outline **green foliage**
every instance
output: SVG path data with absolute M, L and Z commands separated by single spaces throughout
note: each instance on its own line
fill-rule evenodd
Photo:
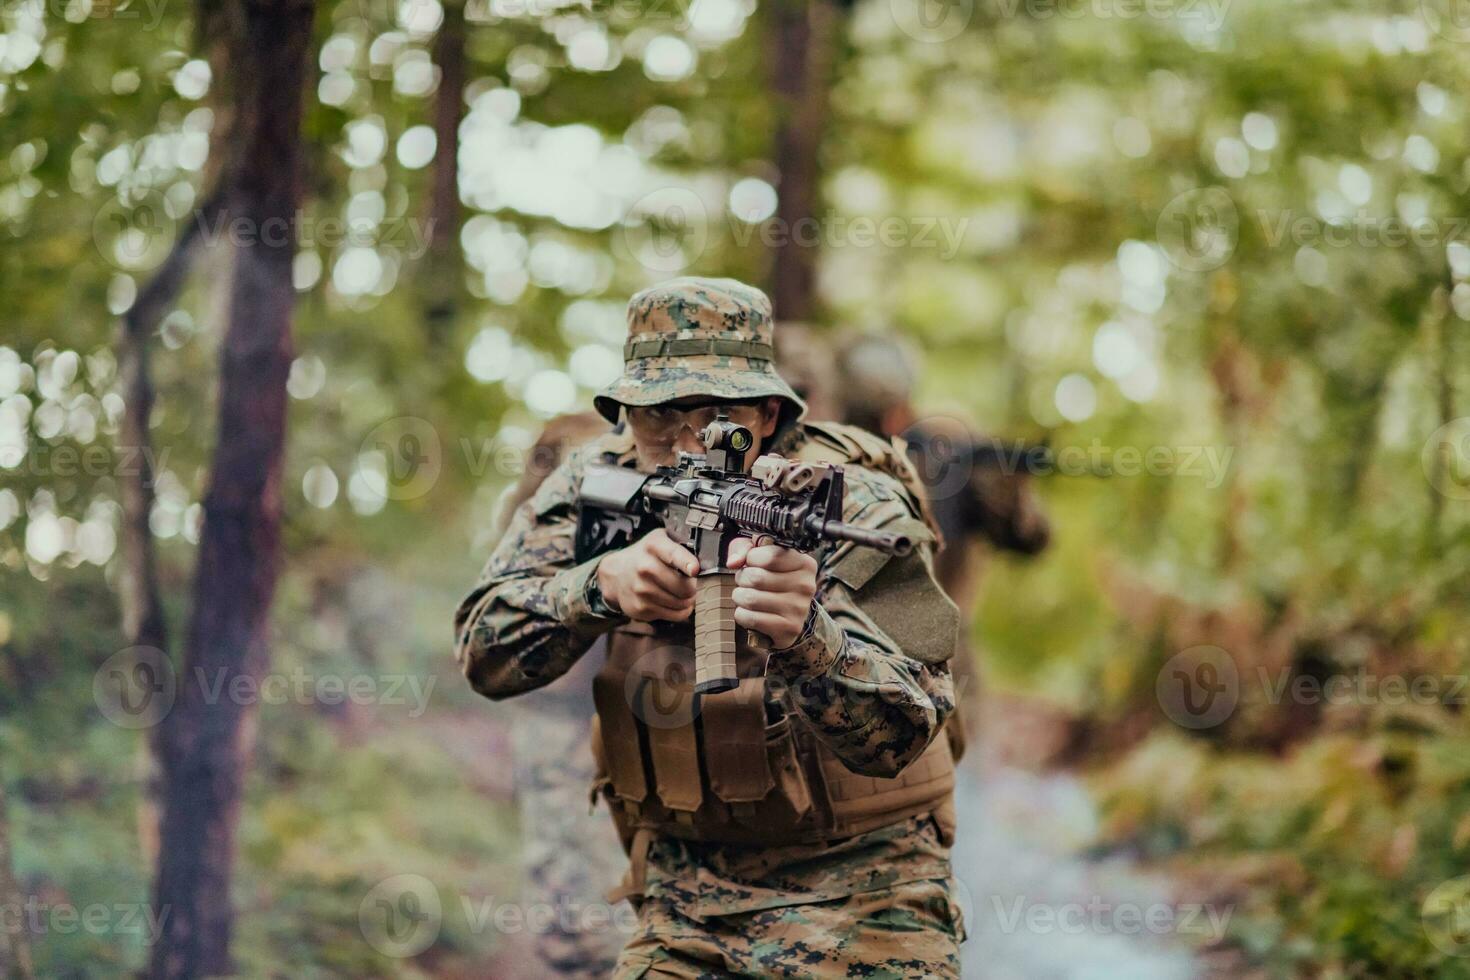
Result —
M 1293 874 L 1250 878 L 1231 932 L 1241 951 L 1284 975 L 1456 976 L 1465 966 L 1427 943 L 1418 908 L 1432 887 L 1463 872 L 1464 729 L 1458 709 L 1320 711 L 1274 703 L 1253 683 L 1227 724 L 1196 734 L 1177 732 L 1157 709 L 1158 669 L 1185 645 L 1223 646 L 1246 676 L 1359 670 L 1452 678 L 1466 673 L 1470 518 L 1464 450 L 1436 442 L 1435 431 L 1466 411 L 1470 185 L 1470 48 L 1434 30 L 1441 4 L 1241 0 L 1186 16 L 1118 16 L 1126 4 L 978 4 L 967 30 L 946 41 L 919 41 L 897 28 L 892 3 L 864 0 L 848 22 L 821 154 L 827 225 L 818 285 L 829 325 L 911 335 L 927 353 L 922 408 L 1089 451 L 1168 449 L 1169 472 L 1044 480 L 1057 536 L 1047 556 L 991 574 L 976 634 L 998 680 L 1069 705 L 1098 737 L 1097 793 L 1109 804 L 1110 833 L 1176 869 L 1284 861 Z M 518 832 L 494 766 L 504 760 L 502 717 L 459 682 L 449 654 L 449 614 L 489 547 L 495 500 L 546 417 L 581 406 L 616 363 L 625 296 L 675 270 L 646 263 L 672 240 L 693 272 L 762 279 L 769 261 L 759 226 L 731 213 L 738 181 L 780 182 L 773 170 L 763 12 L 734 2 L 704 10 L 470 5 L 459 186 L 464 212 L 444 269 L 424 247 L 433 166 L 416 151 L 435 113 L 434 4 L 324 3 L 304 132 L 308 140 L 285 501 L 288 558 L 277 606 L 273 669 L 284 675 L 408 675 L 437 681 L 422 716 L 403 706 L 264 705 L 241 833 L 239 959 L 250 976 L 415 976 L 482 965 L 500 946 L 452 916 L 430 953 L 393 962 L 360 941 L 357 903 L 383 876 L 414 871 L 463 896 L 515 879 Z M 39 39 L 34 59 L 18 39 L 0 53 L 0 272 L 0 774 L 10 792 L 24 890 L 76 905 L 144 901 L 151 871 L 140 839 L 144 735 L 108 724 L 91 698 L 94 673 L 123 643 L 116 604 L 121 402 L 111 346 L 122 314 L 206 192 L 224 78 L 202 79 L 188 7 L 14 5 L 4 29 Z M 159 503 L 153 518 L 174 644 L 181 637 L 211 447 L 221 279 L 229 249 L 218 228 L 191 285 L 154 336 Z M 54 932 L 35 944 L 42 976 L 110 976 L 143 961 L 141 940 Z M 440 475 L 421 493 L 384 494 L 402 447 L 374 430 L 402 416 L 425 420 Z M 1191 234 L 1219 229 L 1222 199 L 1236 218 L 1226 255 L 1198 257 Z M 852 220 L 901 218 L 899 243 L 860 242 Z M 1384 233 L 1427 222 L 1430 233 L 1390 244 Z M 95 448 L 104 463 L 63 466 Z

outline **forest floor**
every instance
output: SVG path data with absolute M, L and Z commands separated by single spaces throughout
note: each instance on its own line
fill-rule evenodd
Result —
M 1007 766 L 963 765 L 956 793 L 960 832 L 952 855 L 969 937 L 962 948 L 965 980 L 1188 980 L 1201 974 L 1190 951 L 1161 923 L 1179 921 L 1169 883 L 1140 869 L 1125 857 L 1090 859 L 1085 853 L 1097 830 L 1097 813 L 1087 790 L 1078 777 L 1065 772 L 1041 774 Z

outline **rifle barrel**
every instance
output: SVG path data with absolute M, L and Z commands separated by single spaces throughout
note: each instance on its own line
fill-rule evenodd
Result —
M 865 528 L 838 521 L 825 521 L 818 531 L 823 537 L 833 540 L 846 540 L 862 546 L 871 547 L 899 557 L 908 555 L 913 550 L 913 539 L 907 535 Z

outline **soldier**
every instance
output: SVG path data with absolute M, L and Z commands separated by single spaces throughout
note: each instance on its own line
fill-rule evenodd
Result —
M 911 466 L 893 444 L 844 425 L 801 423 L 804 405 L 773 369 L 771 309 L 765 294 L 732 280 L 678 279 L 632 297 L 624 376 L 594 399 L 598 412 L 627 426 L 578 449 L 521 508 L 456 617 L 457 656 L 472 687 L 493 700 L 529 692 L 568 672 L 597 637 L 607 637 L 607 656 L 592 688 L 598 714 L 592 739 L 602 769 L 599 784 L 632 861 L 621 890 L 638 908 L 637 927 L 613 971 L 617 977 L 824 975 L 957 976 L 961 922 L 948 860 L 953 836 L 953 766 L 947 739 L 936 738 L 954 704 L 948 661 L 956 644 L 957 611 L 933 580 L 931 544 Z M 691 698 L 695 557 L 658 529 L 628 547 L 577 562 L 574 555 L 575 507 L 579 479 L 591 461 L 649 470 L 683 451 L 703 451 L 695 434 L 722 409 L 756 437 L 747 461 L 765 452 L 846 466 L 848 487 L 844 521 L 909 534 L 919 543 L 906 558 L 843 545 L 813 555 L 739 539 L 730 548 L 742 680 L 734 691 Z
M 969 629 L 979 605 L 981 579 L 990 548 L 1030 556 L 1044 550 L 1050 539 L 1049 523 L 1024 466 L 991 466 L 973 451 L 988 441 L 954 418 L 934 417 L 919 420 L 912 401 L 921 362 L 916 348 L 899 338 L 870 335 L 854 337 L 843 343 L 839 365 L 846 420 L 886 436 L 902 436 L 918 466 L 944 545 L 935 562 L 937 580 L 961 610 L 961 642 L 952 666 L 959 706 L 949 730 L 957 756 L 963 753 L 965 739 L 979 730 L 981 694 L 979 663 L 969 643 Z
M 589 907 L 615 886 L 625 859 L 606 845 L 616 841 L 608 821 L 584 805 L 594 775 L 589 740 L 593 707 L 591 681 L 601 659 L 601 638 L 569 672 L 531 697 L 519 699 L 525 717 L 513 726 L 514 785 L 523 838 L 523 862 L 528 902 L 549 903 L 555 908 Z M 503 534 L 513 516 L 572 449 L 608 432 L 610 423 L 594 410 L 560 416 L 549 421 L 535 445 L 520 478 L 503 495 L 496 518 L 497 530 Z M 836 418 L 835 370 L 830 351 L 814 328 L 802 323 L 781 323 L 777 358 L 782 375 L 816 418 Z M 559 916 L 532 937 L 532 952 L 547 974 L 565 978 L 600 978 L 608 974 L 623 939 L 616 932 L 576 929 L 574 923 Z

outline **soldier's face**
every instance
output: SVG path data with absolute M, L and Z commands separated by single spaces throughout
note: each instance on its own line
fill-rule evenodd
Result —
M 767 398 L 750 401 L 731 401 L 694 396 L 651 406 L 626 408 L 625 413 L 635 444 L 640 469 L 650 470 L 656 467 L 675 463 L 679 452 L 704 453 L 705 448 L 699 439 L 699 433 L 723 409 L 731 420 L 750 429 L 755 443 L 745 457 L 746 469 L 753 463 L 766 439 L 773 433 L 779 417 L 780 399 Z

